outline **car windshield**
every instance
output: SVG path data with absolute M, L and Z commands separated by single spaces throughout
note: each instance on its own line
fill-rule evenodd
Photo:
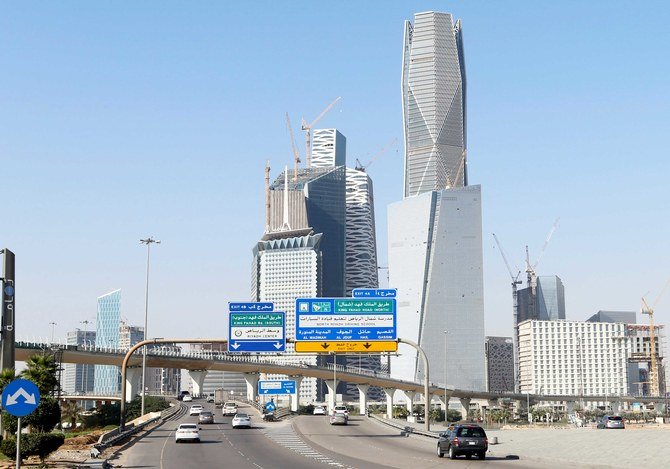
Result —
M 485 438 L 485 435 L 484 430 L 478 427 L 461 427 L 458 432 L 458 436 L 466 437 L 470 437 Z
M 245 419 L 250 417 L 246 414 L 236 414 L 236 418 Z
M 611 420 L 617 421 L 621 421 L 623 419 L 619 416 L 609 416 L 608 419 Z
M 201 412 L 201 416 L 206 417 L 206 416 L 210 416 L 214 415 L 210 412 L 206 411 L 207 412 Z
M 197 429 L 197 425 L 193 424 L 183 424 L 178 428 L 181 430 L 192 430 Z

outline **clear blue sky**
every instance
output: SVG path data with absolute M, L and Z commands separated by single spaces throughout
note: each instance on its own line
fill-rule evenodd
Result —
M 402 197 L 402 124 L 400 82 L 403 21 L 421 10 L 449 11 L 463 20 L 468 86 L 469 177 L 472 184 L 482 184 L 487 334 L 511 334 L 510 279 L 490 234 L 496 231 L 512 261 L 521 267 L 526 243 L 535 257 L 555 217 L 562 220 L 538 268 L 540 274 L 558 274 L 565 283 L 569 319 L 584 319 L 599 309 L 636 310 L 646 292 L 652 301 L 670 276 L 668 164 L 670 9 L 665 2 L 580 1 L 326 2 L 73 2 L 1 2 L 0 6 L 0 185 L 1 195 L 0 246 L 12 249 L 17 255 L 17 335 L 49 336 L 55 320 L 57 337 L 95 317 L 97 296 L 121 287 L 123 315 L 136 324 L 143 323 L 145 250 L 138 240 L 151 234 L 164 242 L 153 251 L 150 336 L 226 336 L 226 302 L 249 299 L 251 250 L 263 231 L 263 167 L 269 158 L 274 178 L 292 158 L 283 114 L 288 110 L 297 130 L 301 115 L 310 120 L 338 95 L 343 99 L 319 124 L 338 128 L 348 139 L 348 162 L 367 161 L 392 138 L 399 143 L 368 168 L 375 185 L 380 265 L 386 262 L 386 206 Z M 670 292 L 658 304 L 657 321 L 670 323 Z

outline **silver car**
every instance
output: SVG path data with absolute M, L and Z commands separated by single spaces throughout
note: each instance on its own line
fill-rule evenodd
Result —
M 624 421 L 621 416 L 604 415 L 598 423 L 597 426 L 598 429 L 624 429 L 625 427 Z

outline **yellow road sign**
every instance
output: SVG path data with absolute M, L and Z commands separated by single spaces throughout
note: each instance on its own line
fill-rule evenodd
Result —
M 295 351 L 306 353 L 320 353 L 375 352 L 397 352 L 397 341 L 326 341 L 322 342 L 306 341 L 295 341 Z

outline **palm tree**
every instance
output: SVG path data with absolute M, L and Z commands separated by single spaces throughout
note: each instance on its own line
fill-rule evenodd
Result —
M 16 379 L 15 371 L 16 370 L 8 368 L 4 368 L 0 373 L 0 390 L 4 390 L 5 386 L 15 379 Z
M 26 362 L 26 369 L 21 372 L 21 377 L 35 383 L 42 395 L 50 394 L 55 390 L 58 385 L 58 381 L 56 377 L 57 371 L 57 365 L 53 356 L 48 354 L 41 354 L 37 353 L 30 357 Z
M 80 415 L 81 409 L 76 403 L 75 401 L 67 401 L 61 405 L 61 418 L 68 420 L 71 424 L 71 428 L 73 431 L 76 427 L 76 422 Z

